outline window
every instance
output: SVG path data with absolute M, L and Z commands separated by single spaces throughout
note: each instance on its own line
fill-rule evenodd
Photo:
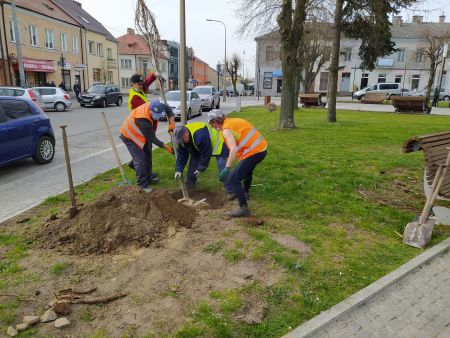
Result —
M 344 51 L 344 61 L 351 61 L 351 58 L 352 48 L 345 48 Z
M 369 74 L 367 73 L 363 73 L 361 79 L 360 85 L 360 89 L 366 88 L 368 84 L 368 82 Z
M 30 38 L 30 45 L 35 47 L 38 46 L 38 41 L 37 30 L 36 26 L 31 25 L 29 26 Z
M 130 79 L 128 78 L 121 78 L 121 86 L 124 87 L 130 87 Z
M 99 43 L 97 43 L 97 55 L 99 56 L 103 56 L 103 44 Z
M 22 101 L 8 100 L 2 100 L 1 102 L 1 106 L 6 117 L 6 121 L 20 119 L 29 116 L 33 115 L 31 110 L 27 103 Z
M 56 89 L 54 88 L 42 88 L 38 90 L 41 95 L 55 95 L 56 93 Z
M 386 74 L 379 74 L 378 79 L 378 83 L 385 83 L 386 81 Z
M 95 43 L 92 41 L 88 41 L 88 50 L 89 54 L 93 54 L 95 53 L 94 49 L 95 47 Z
M 121 62 L 121 68 L 126 69 L 131 69 L 132 64 L 131 59 L 122 59 Z
M 397 61 L 400 62 L 404 62 L 405 60 L 405 48 L 399 48 L 397 52 Z
M 263 88 L 266 89 L 272 89 L 272 72 L 264 72 L 263 83 Z
M 93 81 L 96 82 L 100 82 L 101 80 L 101 69 L 93 68 Z
M 328 72 L 321 72 L 320 77 L 319 90 L 321 90 L 322 91 L 327 90 L 328 84 Z
M 45 32 L 45 39 L 46 37 L 45 47 L 48 49 L 54 49 L 54 32 L 48 29 L 46 29 Z
M 402 81 L 403 76 L 401 75 L 396 75 L 395 78 L 395 83 L 401 83 Z
M 12 42 L 16 42 L 15 38 L 15 34 L 13 22 L 14 21 L 10 20 L 10 41 Z
M 79 53 L 79 38 L 77 36 L 73 36 L 72 43 L 72 49 L 73 53 Z
M 411 85 L 411 90 L 417 90 L 419 89 L 420 79 L 420 75 L 414 75 L 412 76 Z
M 148 69 L 148 61 L 144 60 L 146 61 L 142 61 L 142 70 L 143 74 L 146 74 Z
M 266 46 L 266 61 L 273 61 L 274 59 L 275 53 L 274 46 Z
M 423 63 L 423 60 L 424 56 L 422 52 L 421 51 L 417 51 L 415 57 L 416 64 L 417 63 Z
M 67 51 L 67 34 L 63 33 L 60 34 L 61 42 L 61 51 Z
M 107 59 L 111 60 L 112 58 L 113 60 L 112 54 L 112 50 L 111 48 L 107 48 Z

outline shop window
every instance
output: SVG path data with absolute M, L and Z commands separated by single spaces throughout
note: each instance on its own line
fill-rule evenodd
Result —
M 272 89 L 272 72 L 264 72 L 263 83 L 263 88 L 266 89 Z

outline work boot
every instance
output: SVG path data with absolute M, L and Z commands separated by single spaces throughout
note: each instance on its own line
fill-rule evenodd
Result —
M 226 198 L 227 201 L 231 201 L 235 200 L 237 196 L 236 195 L 235 193 L 227 193 Z
M 131 160 L 128 164 L 128 166 L 130 169 L 135 170 L 135 167 L 133 161 Z
M 154 190 L 152 188 L 148 187 L 144 188 L 141 189 L 146 193 L 150 193 Z
M 229 214 L 229 216 L 234 217 L 245 217 L 250 215 L 250 212 L 248 206 L 243 206 L 236 210 L 231 211 Z

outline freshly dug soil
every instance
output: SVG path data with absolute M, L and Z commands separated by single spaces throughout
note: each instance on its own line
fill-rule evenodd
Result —
M 147 194 L 135 186 L 127 186 L 123 187 L 116 187 L 103 194 L 95 201 L 83 207 L 73 219 L 65 218 L 57 222 L 48 223 L 44 230 L 38 234 L 38 240 L 42 241 L 42 246 L 46 248 L 57 248 L 68 254 L 99 254 L 112 252 L 117 253 L 129 247 L 147 247 L 151 245 L 157 245 L 162 239 L 166 238 L 178 228 L 183 227 L 190 228 L 196 217 L 196 211 L 177 202 L 168 191 L 161 190 Z
M 226 196 L 224 192 L 213 192 L 199 189 L 189 190 L 189 197 L 196 202 L 206 198 L 205 202 L 209 204 L 210 209 L 218 209 L 222 207 L 225 203 Z M 180 189 L 171 195 L 177 200 L 183 197 L 182 191 Z

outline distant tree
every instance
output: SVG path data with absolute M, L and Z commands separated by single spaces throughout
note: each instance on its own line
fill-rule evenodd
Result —
M 226 70 L 230 76 L 231 77 L 231 81 L 233 86 L 234 96 L 238 96 L 238 92 L 236 86 L 238 78 L 238 71 L 240 70 L 241 66 L 241 60 L 238 54 L 234 53 L 231 59 L 226 61 Z

